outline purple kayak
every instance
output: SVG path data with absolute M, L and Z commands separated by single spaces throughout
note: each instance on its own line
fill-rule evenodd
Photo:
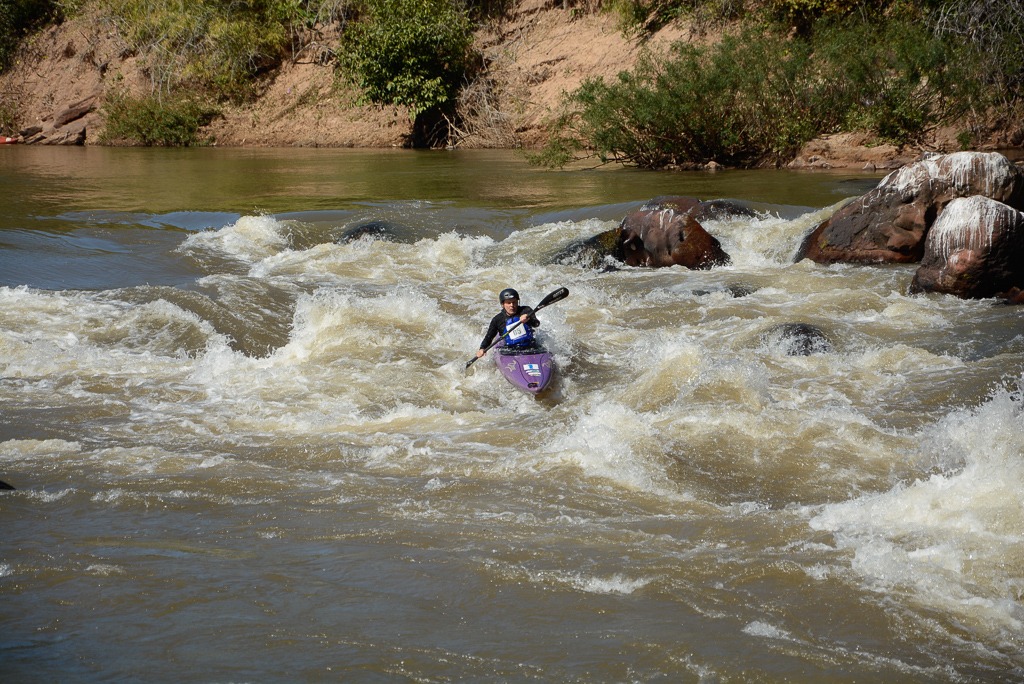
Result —
M 496 364 L 504 377 L 516 387 L 531 394 L 537 394 L 546 388 L 551 380 L 554 367 L 552 354 L 542 347 L 535 346 L 519 349 L 498 344 L 494 355 Z

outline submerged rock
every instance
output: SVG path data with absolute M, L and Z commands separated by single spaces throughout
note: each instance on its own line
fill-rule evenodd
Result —
M 694 217 L 699 221 L 718 220 L 740 217 L 753 219 L 757 217 L 756 212 L 732 200 L 718 199 L 699 202 L 699 207 L 693 213 Z
M 679 213 L 671 208 L 642 209 L 627 215 L 620 226 L 620 252 L 622 261 L 631 266 L 661 267 L 679 265 L 696 270 L 703 270 L 730 263 L 731 259 L 716 238 L 709 234 L 690 212 Z
M 691 293 L 697 296 L 706 296 L 718 292 L 724 292 L 735 298 L 740 298 L 748 296 L 756 292 L 759 288 L 752 285 L 740 283 L 734 283 L 725 286 L 724 290 L 695 290 Z
M 734 216 L 752 217 L 757 216 L 753 211 L 733 201 L 720 199 L 705 201 L 683 196 L 661 196 L 653 199 L 625 216 L 619 227 L 618 258 L 628 265 L 657 267 L 679 265 L 692 269 L 701 270 L 731 263 L 731 258 L 722 248 L 720 242 L 701 225 L 701 220 L 717 220 Z
M 615 269 L 609 262 L 609 258 L 620 261 L 618 254 L 619 228 L 614 228 L 589 238 L 571 243 L 554 254 L 550 262 L 592 269 L 603 268 L 610 270 Z
M 413 230 L 405 226 L 381 220 L 372 220 L 344 229 L 335 242 L 342 244 L 349 243 L 363 238 L 407 244 L 411 244 L 418 239 Z
M 759 288 L 753 285 L 742 283 L 733 283 L 726 286 L 726 288 L 734 298 L 740 298 L 748 296 L 756 292 Z
M 762 344 L 779 349 L 788 356 L 805 356 L 833 352 L 833 346 L 827 335 L 819 328 L 810 324 L 800 322 L 781 324 L 774 326 L 761 335 Z

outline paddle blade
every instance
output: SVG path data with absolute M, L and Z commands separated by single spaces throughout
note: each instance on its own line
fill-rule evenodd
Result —
M 545 297 L 541 301 L 537 306 L 536 310 L 561 300 L 567 297 L 569 293 L 568 288 L 562 287 L 550 293 Z

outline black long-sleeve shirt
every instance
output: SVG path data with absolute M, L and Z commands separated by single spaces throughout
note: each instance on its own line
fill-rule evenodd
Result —
M 504 333 L 506 321 L 513 317 L 518 318 L 525 314 L 530 316 L 525 324 L 532 328 L 536 328 L 540 326 L 540 322 L 536 317 L 532 308 L 527 306 L 519 306 L 515 313 L 510 316 L 503 310 L 492 318 L 486 333 L 480 345 L 480 349 L 487 349 L 497 335 Z

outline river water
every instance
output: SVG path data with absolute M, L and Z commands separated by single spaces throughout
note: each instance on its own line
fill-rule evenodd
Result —
M 913 267 L 820 266 L 791 259 L 803 235 L 844 200 L 873 188 L 880 174 L 775 171 L 659 174 L 619 169 L 538 170 L 509 152 L 63 149 L 0 147 L 0 478 L 17 489 L 0 493 L 0 668 L 5 682 L 455 682 L 1024 682 L 1024 309 L 939 296 L 907 297 Z M 738 200 L 759 217 L 707 222 L 734 262 L 725 268 L 602 271 L 549 262 L 560 247 L 615 226 L 627 210 L 665 193 Z M 536 399 L 503 382 L 489 358 L 465 369 L 506 286 L 516 287 L 529 305 L 563 285 L 571 295 L 541 312 L 541 331 L 561 371 L 555 388 Z M 830 344 L 808 356 L 793 356 L 772 327 L 796 321 L 820 327 Z M 346 229 L 384 221 L 398 238 L 343 240 Z

